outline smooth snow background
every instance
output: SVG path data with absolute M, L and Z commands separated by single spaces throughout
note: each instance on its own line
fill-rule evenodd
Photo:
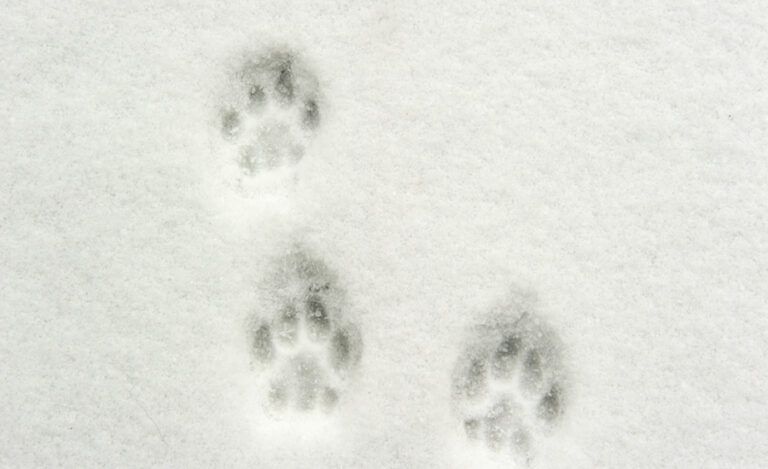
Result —
M 766 390 L 768 250 L 768 95 L 764 84 L 768 71 L 768 7 L 762 2 L 303 2 L 7 2 L 1 7 L 0 164 L 0 363 L 0 467 L 470 467 L 448 407 L 448 377 L 463 331 L 513 287 L 537 294 L 539 310 L 566 343 L 574 395 L 563 426 L 539 461 L 541 467 L 763 467 L 768 463 Z M 367 341 L 362 373 L 346 407 L 324 428 L 259 432 L 248 417 L 248 374 L 241 322 L 254 302 L 252 286 L 269 255 L 296 236 L 317 250 L 345 281 Z M 298 170 L 298 184 L 260 208 L 223 210 L 210 182 L 216 98 L 232 54 L 277 40 L 301 49 L 322 81 L 328 103 L 320 133 Z

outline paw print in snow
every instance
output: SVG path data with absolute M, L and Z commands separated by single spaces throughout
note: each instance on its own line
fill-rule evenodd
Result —
M 249 330 L 251 357 L 265 384 L 264 403 L 269 410 L 310 412 L 317 410 L 329 412 L 336 406 L 358 366 L 362 356 L 362 338 L 356 325 L 348 319 L 349 310 L 335 276 L 322 261 L 312 257 L 303 248 L 297 248 L 278 261 L 275 278 L 279 308 L 251 317 Z
M 250 176 L 281 167 L 293 166 L 301 160 L 321 121 L 321 99 L 317 78 L 310 68 L 294 53 L 286 49 L 278 48 L 266 53 L 254 55 L 246 59 L 231 77 L 225 99 L 220 108 L 220 128 L 222 137 L 230 150 L 230 154 L 244 176 Z
M 565 372 L 561 358 L 561 346 L 557 337 L 533 312 L 521 312 L 511 306 L 508 311 L 496 314 L 488 321 L 475 326 L 457 360 L 452 377 L 453 408 L 469 441 L 482 442 L 490 451 L 507 453 L 517 460 L 527 464 L 534 457 L 536 441 L 547 436 L 560 419 L 565 409 L 566 399 Z

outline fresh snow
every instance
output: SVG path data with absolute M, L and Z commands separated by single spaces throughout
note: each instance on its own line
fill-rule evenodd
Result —
M 337 468 L 437 468 L 524 467 L 525 463 L 468 441 L 452 407 L 451 375 L 472 330 L 508 299 L 521 294 L 558 338 L 569 394 L 556 428 L 535 434 L 536 455 L 528 464 L 544 468 L 760 468 L 768 466 L 768 403 L 766 399 L 768 343 L 768 3 L 750 0 L 717 2 L 367 1 L 100 2 L 80 1 L 3 1 L 0 16 L 0 320 L 0 467 Z M 359 370 L 333 413 L 280 419 L 264 414 L 249 351 L 248 318 L 265 305 L 265 281 L 275 258 L 298 244 L 308 247 L 336 274 L 363 341 Z M 299 52 L 323 93 L 322 120 L 298 165 L 261 173 L 246 193 L 233 189 L 218 125 L 222 97 L 241 58 L 269 47 L 286 47 Z

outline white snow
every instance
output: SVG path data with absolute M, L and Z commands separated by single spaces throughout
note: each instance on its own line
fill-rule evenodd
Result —
M 0 321 L 0 467 L 471 468 L 504 466 L 505 460 L 468 447 L 450 410 L 450 373 L 465 332 L 512 289 L 534 293 L 538 312 L 561 337 L 570 372 L 572 396 L 558 431 L 544 439 L 535 467 L 592 468 L 758 468 L 767 466 L 768 214 L 768 3 L 757 1 L 719 2 L 674 1 L 316 2 L 288 0 L 261 2 L 94 2 L 82 0 L 6 2 L 0 8 Z M 366 342 L 359 378 L 336 414 L 314 422 L 268 422 L 255 416 L 243 322 L 258 300 L 255 286 L 269 258 L 296 239 L 311 246 L 342 278 Z M 322 125 L 295 172 L 271 175 L 257 198 L 236 197 L 220 184 L 215 140 L 217 100 L 233 56 L 277 42 L 299 49 L 319 78 L 326 99 Z

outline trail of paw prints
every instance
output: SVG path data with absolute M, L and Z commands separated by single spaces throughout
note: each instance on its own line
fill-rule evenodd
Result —
M 469 441 L 483 445 L 493 452 L 509 454 L 516 462 L 526 465 L 532 462 L 536 453 L 537 441 L 548 436 L 558 424 L 566 408 L 566 375 L 561 356 L 561 345 L 557 336 L 532 312 L 513 312 L 495 315 L 491 320 L 474 327 L 465 346 L 458 356 L 452 377 L 453 408 Z
M 278 168 L 293 166 L 303 158 L 307 147 L 321 122 L 321 100 L 317 78 L 311 69 L 293 52 L 283 48 L 276 48 L 264 53 L 248 56 L 230 78 L 225 98 L 219 110 L 219 120 L 220 134 L 228 149 L 229 157 L 236 165 L 242 178 L 249 177 Z
M 342 290 L 338 286 L 336 277 L 322 261 L 312 257 L 303 249 L 298 248 L 279 260 L 273 285 L 278 293 L 275 310 L 253 315 L 249 327 L 250 351 L 254 367 L 259 373 L 262 384 L 260 400 L 268 411 L 274 414 L 288 412 L 331 412 L 342 398 L 361 360 L 363 343 L 358 327 L 348 319 L 349 313 Z

